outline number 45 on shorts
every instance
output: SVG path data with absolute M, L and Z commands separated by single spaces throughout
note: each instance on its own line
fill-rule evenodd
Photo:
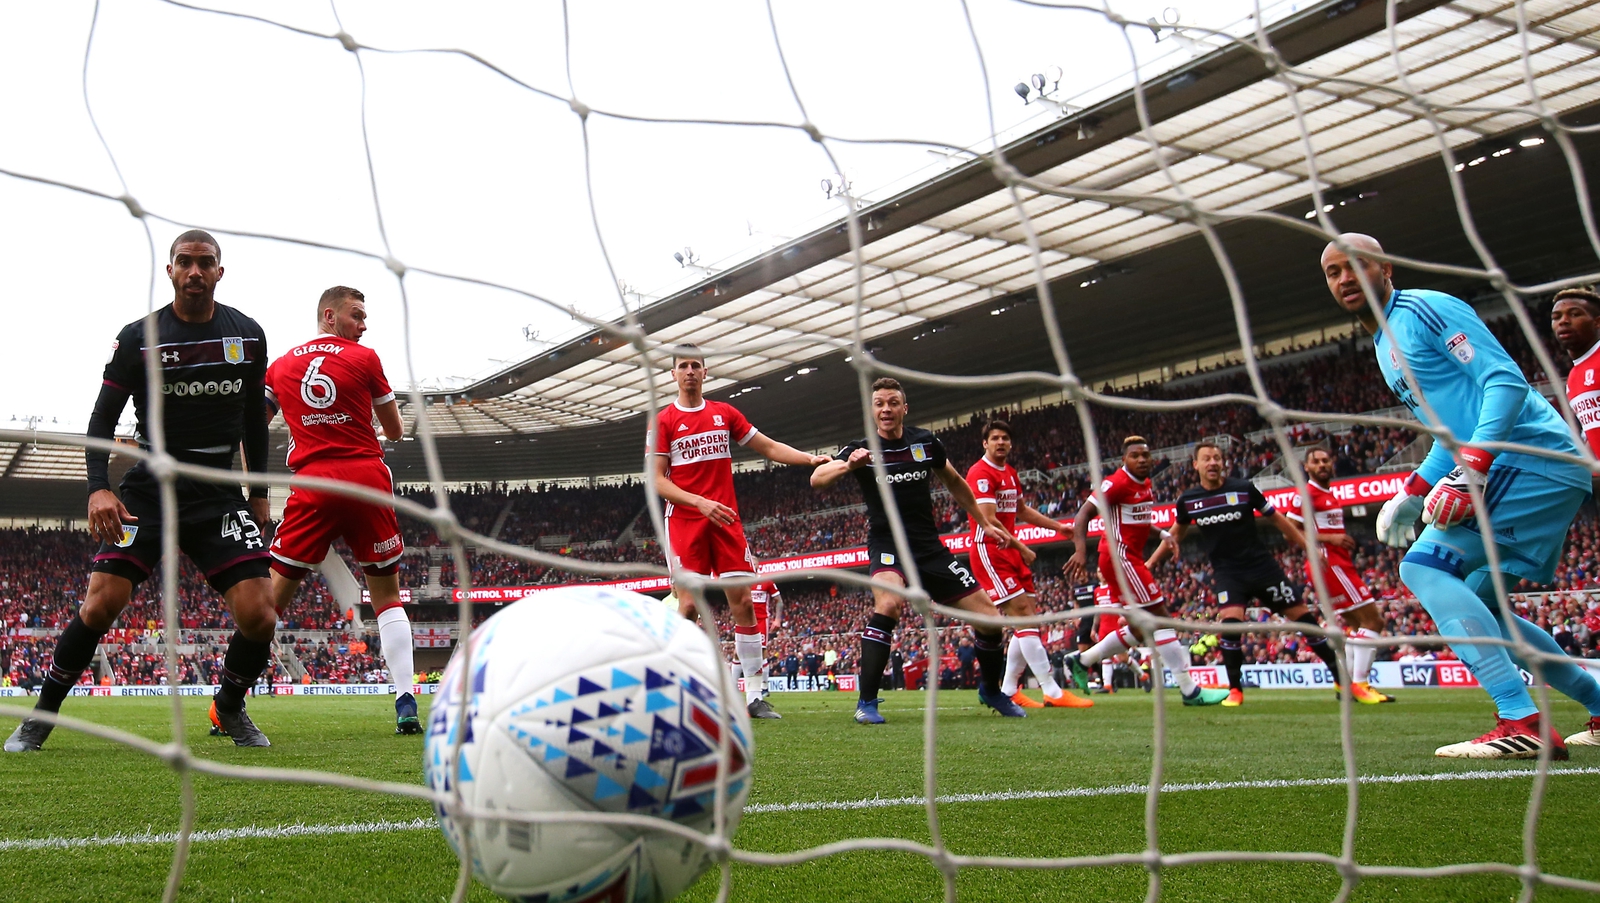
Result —
M 243 541 L 245 548 L 250 549 L 264 548 L 265 542 L 261 530 L 247 510 L 224 513 L 222 518 L 221 531 L 222 536 L 235 542 Z

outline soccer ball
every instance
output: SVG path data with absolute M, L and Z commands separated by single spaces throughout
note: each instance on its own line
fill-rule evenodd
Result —
M 581 586 L 548 591 L 517 602 L 492 617 L 473 632 L 470 663 L 455 655 L 443 677 L 431 711 L 423 761 L 428 787 L 460 795 L 462 803 L 475 809 L 526 812 L 607 812 L 654 816 L 705 832 L 710 832 L 723 726 L 716 652 L 705 632 L 645 595 Z M 440 806 L 435 809 L 442 831 L 458 856 L 469 855 L 476 878 L 503 897 L 546 903 L 599 900 L 632 903 L 671 900 L 712 862 L 705 848 L 678 835 L 618 825 L 457 819 Z M 726 804 L 729 834 L 735 830 L 748 793 L 753 749 L 749 719 L 742 705 L 732 705 Z M 467 724 L 456 759 L 461 706 L 467 706 Z

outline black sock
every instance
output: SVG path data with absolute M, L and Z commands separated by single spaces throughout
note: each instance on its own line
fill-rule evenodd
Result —
M 1006 663 L 1003 640 L 1003 633 L 998 631 L 992 634 L 985 634 L 974 630 L 974 645 L 980 672 L 981 685 L 992 695 L 999 694 Z
M 1310 634 L 1303 634 L 1306 638 L 1309 646 L 1330 670 L 1336 683 L 1342 682 L 1340 676 L 1337 658 L 1332 647 L 1323 636 Z M 1308 611 L 1295 620 L 1300 623 L 1315 627 L 1321 626 L 1315 615 Z
M 1230 689 L 1242 689 L 1242 669 L 1244 659 L 1242 649 L 1242 634 L 1228 633 L 1219 636 L 1225 669 L 1227 673 Z M 1243 624 L 1244 620 L 1237 618 L 1222 618 L 1222 625 Z
M 884 669 L 889 661 L 893 634 L 898 620 L 882 613 L 874 613 L 870 617 L 861 635 L 860 675 L 858 680 L 859 699 L 870 702 L 878 699 Z
M 236 630 L 231 637 L 225 654 L 219 688 L 215 700 L 218 709 L 227 712 L 236 712 L 241 708 L 246 694 L 266 668 L 270 654 L 270 642 L 249 640 Z
M 75 614 L 60 636 L 49 672 L 43 682 L 35 708 L 54 713 L 59 711 L 62 702 L 79 679 L 83 671 L 92 663 L 98 643 L 106 631 L 97 631 L 84 624 Z

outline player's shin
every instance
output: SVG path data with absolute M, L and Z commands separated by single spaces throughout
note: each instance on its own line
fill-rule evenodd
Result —
M 1001 691 L 1004 695 L 1013 696 L 1019 691 L 1021 678 L 1028 665 L 1023 648 L 1023 634 L 1015 631 L 1007 648 L 1005 674 L 1001 684 Z
M 1085 667 L 1091 667 L 1097 663 L 1105 662 L 1117 655 L 1125 652 L 1135 644 L 1128 627 L 1124 625 L 1107 636 L 1081 655 L 1080 660 Z
M 87 625 L 75 614 L 60 636 L 52 663 L 40 689 L 36 709 L 52 712 L 58 712 L 64 699 L 80 678 L 82 673 L 92 662 L 99 641 L 106 631 L 97 631 Z
M 1352 683 L 1369 683 L 1371 669 L 1377 650 L 1374 646 L 1348 645 L 1349 657 L 1350 679 Z M 1367 628 L 1356 628 L 1351 633 L 1352 639 L 1375 640 L 1381 635 L 1377 631 Z
M 1021 653 L 1040 686 L 1045 697 L 1052 699 L 1058 698 L 1063 691 L 1054 678 L 1047 651 L 1044 646 L 1037 628 L 1030 630 L 1019 631 L 1013 639 L 1012 648 L 1021 647 Z M 1010 673 L 1008 660 L 1008 678 Z
M 1588 670 L 1572 661 L 1550 634 L 1523 618 L 1514 615 L 1514 622 L 1521 639 L 1535 647 L 1538 651 L 1563 657 L 1559 661 L 1542 660 L 1538 663 L 1539 671 L 1535 671 L 1530 662 L 1523 661 L 1520 656 L 1513 655 L 1513 659 L 1522 667 L 1541 676 L 1547 684 L 1585 707 L 1591 717 L 1600 716 L 1600 685 Z
M 1400 573 L 1403 583 L 1413 591 L 1444 637 L 1503 639 L 1499 624 L 1479 597 L 1459 577 L 1409 559 L 1401 562 Z M 1471 643 L 1452 643 L 1450 647 L 1494 700 L 1501 718 L 1514 720 L 1524 718 L 1537 712 L 1519 671 L 1504 647 Z
M 1244 659 L 1242 645 L 1243 635 L 1236 633 L 1224 633 L 1218 638 L 1230 689 L 1242 690 L 1242 670 Z M 1243 624 L 1243 619 L 1225 616 L 1222 620 L 1222 625 Z
M 747 703 L 760 698 L 760 686 L 759 675 L 764 662 L 762 651 L 761 635 L 756 625 L 734 625 L 734 638 L 735 654 L 738 660 L 743 677 Z
M 982 685 L 991 695 L 1000 693 L 1000 685 L 1004 673 L 1005 657 L 1002 647 L 1003 633 L 998 630 L 982 630 L 973 628 L 974 644 Z
M 239 711 L 243 704 L 245 696 L 266 668 L 270 655 L 270 641 L 250 640 L 236 629 L 231 637 L 224 657 L 222 674 L 218 691 L 215 697 L 215 703 L 219 710 L 230 713 Z
M 870 702 L 878 699 L 883 673 L 890 656 L 893 633 L 898 620 L 883 613 L 872 613 L 861 635 L 861 672 L 858 680 L 860 700 Z
M 1152 636 L 1162 665 L 1171 672 L 1182 694 L 1188 696 L 1194 693 L 1196 686 L 1189 672 L 1189 661 L 1187 649 L 1179 642 L 1175 629 L 1163 628 L 1154 631 Z M 1159 673 L 1151 673 L 1151 680 L 1158 688 Z
M 1302 635 L 1306 638 L 1308 647 L 1318 656 L 1334 677 L 1335 683 L 1340 681 L 1338 659 L 1331 645 L 1324 636 L 1304 631 Z M 1306 611 L 1295 621 L 1309 627 L 1320 628 L 1321 624 L 1314 613 Z
M 401 605 L 396 604 L 379 612 L 376 618 L 384 660 L 397 695 L 412 693 L 414 689 L 415 672 L 413 654 L 413 637 L 410 621 Z

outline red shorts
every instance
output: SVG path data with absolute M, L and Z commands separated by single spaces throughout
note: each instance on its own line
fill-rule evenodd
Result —
M 752 602 L 752 607 L 756 622 L 756 626 L 764 644 L 769 631 L 769 612 L 767 603 L 758 603 Z
M 1096 616 L 1095 633 L 1096 642 L 1103 640 L 1115 632 L 1126 623 L 1126 619 L 1116 614 L 1103 613 Z M 1114 606 L 1121 604 L 1114 601 L 1111 589 L 1102 583 L 1095 588 L 1094 604 L 1099 607 Z
M 404 548 L 394 509 L 343 496 L 328 494 L 297 487 L 292 490 L 270 549 L 273 558 L 291 567 L 314 568 L 323 561 L 333 540 L 343 537 L 359 564 L 385 568 L 400 559 Z M 381 459 L 357 459 L 328 462 L 314 462 L 297 470 L 297 475 L 341 480 L 392 494 L 392 475 Z
M 1369 588 L 1365 585 L 1357 571 L 1352 567 L 1330 563 L 1324 571 L 1327 592 L 1336 613 L 1370 604 L 1374 601 Z M 1311 564 L 1307 563 L 1307 581 L 1315 585 Z
M 1007 547 L 1001 548 L 986 542 L 975 543 L 971 557 L 971 569 L 980 587 L 987 592 L 992 602 L 998 605 L 1024 593 L 1033 594 L 1035 590 L 1032 573 L 1023 561 L 1020 550 Z
M 1111 600 L 1108 604 L 1132 607 L 1148 607 L 1165 601 L 1160 587 L 1142 561 L 1126 560 L 1122 562 L 1122 573 L 1132 594 L 1132 599 L 1123 599 L 1121 586 L 1113 569 L 1113 562 L 1103 555 L 1099 562 L 1102 582 L 1101 586 L 1109 589 Z
M 756 562 L 748 547 L 740 522 L 725 527 L 703 517 L 689 518 L 673 516 L 667 519 L 672 554 L 668 565 L 673 573 L 682 571 L 709 577 L 723 577 L 733 575 L 753 575 L 757 572 Z

